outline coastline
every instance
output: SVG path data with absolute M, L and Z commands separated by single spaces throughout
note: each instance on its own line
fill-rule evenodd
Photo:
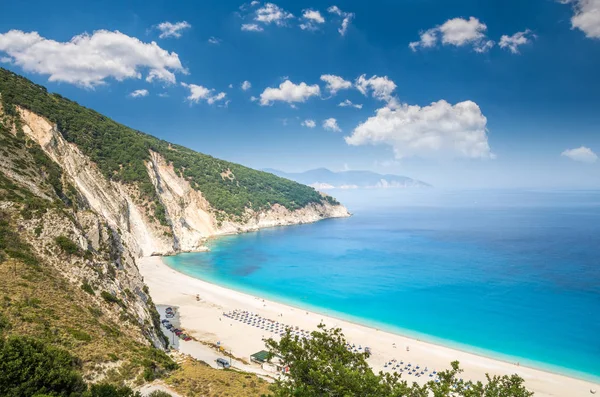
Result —
M 274 336 L 267 332 L 224 317 L 222 313 L 237 310 L 246 310 L 283 323 L 308 330 L 314 330 L 321 321 L 329 327 L 340 327 L 350 343 L 370 347 L 373 352 L 369 362 L 375 371 L 386 370 L 383 364 L 394 358 L 440 371 L 448 368 L 451 361 L 458 360 L 464 372 L 461 376 L 466 379 L 485 381 L 485 372 L 498 375 L 518 374 L 525 379 L 527 387 L 539 396 L 590 396 L 590 389 L 600 389 L 597 383 L 561 374 L 524 366 L 438 344 L 427 342 L 369 326 L 258 297 L 214 284 L 185 275 L 167 266 L 160 257 L 146 257 L 138 260 L 138 265 L 155 303 L 178 306 L 183 328 L 194 337 L 205 342 L 219 342 L 236 356 L 246 358 L 265 347 L 262 338 Z M 424 383 L 432 378 L 402 375 L 409 382 Z M 196 301 L 196 294 L 200 295 L 200 301 Z M 406 346 L 410 346 L 410 351 L 406 351 Z

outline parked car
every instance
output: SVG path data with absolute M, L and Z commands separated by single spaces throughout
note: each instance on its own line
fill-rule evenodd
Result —
M 181 335 L 183 332 L 182 330 L 177 329 L 173 331 L 177 336 Z
M 188 336 L 186 336 L 182 339 L 185 341 L 189 341 L 193 339 L 192 338 Z
M 218 358 L 216 361 L 217 365 L 223 368 L 230 368 L 230 364 L 229 363 L 226 359 L 222 358 Z
M 170 324 L 165 325 L 166 328 L 170 330 L 172 330 L 174 328 L 172 324 L 168 323 Z
M 173 318 L 175 315 L 172 313 L 167 313 L 166 316 L 166 318 Z

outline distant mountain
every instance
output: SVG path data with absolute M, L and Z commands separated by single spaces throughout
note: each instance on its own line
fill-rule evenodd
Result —
M 288 173 L 273 169 L 264 169 L 263 171 L 304 184 L 308 185 L 320 190 L 335 189 L 368 188 L 419 188 L 430 187 L 432 186 L 424 182 L 403 176 L 388 174 L 380 174 L 369 171 L 350 171 L 334 172 L 325 168 L 320 168 L 299 173 Z

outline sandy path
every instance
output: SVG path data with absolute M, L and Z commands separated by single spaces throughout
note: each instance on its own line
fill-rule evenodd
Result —
M 264 349 L 262 338 L 276 336 L 269 332 L 225 317 L 222 313 L 237 310 L 246 310 L 275 321 L 307 330 L 314 330 L 321 321 L 329 327 L 341 327 L 349 342 L 363 346 L 369 346 L 373 352 L 368 361 L 376 371 L 384 369 L 384 364 L 393 359 L 414 365 L 430 370 L 419 378 L 405 374 L 402 378 L 422 384 L 431 379 L 427 374 L 448 368 L 451 361 L 458 360 L 464 370 L 462 378 L 485 381 L 485 373 L 501 375 L 516 373 L 526 380 L 527 387 L 535 393 L 536 397 L 576 397 L 591 396 L 590 389 L 600 390 L 600 385 L 585 381 L 485 357 L 445 347 L 378 330 L 346 321 L 311 312 L 228 289 L 187 276 L 166 266 L 158 256 L 138 260 L 140 270 L 156 304 L 178 305 L 182 325 L 188 333 L 200 340 L 214 343 L 219 342 L 235 356 L 248 360 L 251 354 Z M 406 346 L 410 346 L 410 351 L 406 351 Z M 195 300 L 198 293 L 200 301 Z

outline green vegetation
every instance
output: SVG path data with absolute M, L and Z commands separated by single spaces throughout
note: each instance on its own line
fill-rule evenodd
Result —
M 125 386 L 120 387 L 109 384 L 98 384 L 92 385 L 88 388 L 82 377 L 79 361 L 65 350 L 51 346 L 38 339 L 14 336 L 6 339 L 0 339 L 0 395 L 7 397 L 35 396 L 40 397 L 49 396 L 56 397 L 60 396 L 69 397 L 140 397 L 140 394 Z
M 324 198 L 312 188 L 277 176 L 211 157 L 159 139 L 124 126 L 92 110 L 83 107 L 57 94 L 49 94 L 45 88 L 0 67 L 0 91 L 6 115 L 15 115 L 17 105 L 30 110 L 56 124 L 65 139 L 77 145 L 99 168 L 108 179 L 137 185 L 144 199 L 154 203 L 153 215 L 162 224 L 168 223 L 144 163 L 150 159 L 150 151 L 160 153 L 168 162 L 172 163 L 177 173 L 186 179 L 194 189 L 201 191 L 213 208 L 231 216 L 241 217 L 247 208 L 258 210 L 278 204 L 292 210 L 314 203 L 328 202 L 338 204 L 332 197 Z M 50 172 L 50 182 L 63 201 L 66 197 L 59 183 L 60 175 L 43 158 L 39 163 Z
M 11 219 L 8 213 L 4 211 L 0 211 L 0 264 L 9 258 L 21 261 L 27 265 L 36 265 L 38 262 L 34 254 L 30 245 L 22 241 L 17 233 L 13 229 L 10 223 Z
M 37 394 L 44 394 L 58 396 L 80 395 L 86 390 L 86 386 L 78 370 L 75 359 L 66 351 L 52 347 L 36 339 L 20 337 L 11 337 L 0 340 L 0 396 L 33 396 Z
M 101 294 L 101 296 L 106 302 L 111 303 L 116 303 L 120 305 L 123 305 L 123 302 L 118 298 L 114 295 L 106 291 L 102 291 Z
M 55 242 L 63 252 L 69 255 L 81 255 L 81 250 L 79 246 L 74 242 L 67 237 L 63 235 L 62 235 L 55 238 Z
M 86 292 L 91 295 L 95 295 L 95 292 L 92 286 L 86 281 L 83 284 L 82 282 L 81 288 Z
M 271 355 L 281 357 L 283 362 L 290 366 L 290 372 L 282 379 L 275 382 L 271 389 L 273 397 L 303 397 L 324 396 L 335 397 L 358 396 L 402 397 L 528 397 L 534 395 L 523 386 L 524 380 L 517 375 L 488 377 L 487 383 L 466 381 L 461 380 L 457 375 L 461 373 L 458 362 L 452 362 L 450 370 L 438 372 L 439 384 L 431 381 L 422 387 L 415 383 L 410 385 L 397 374 L 381 373 L 375 374 L 366 361 L 368 353 L 354 353 L 346 349 L 346 341 L 340 329 L 327 329 L 321 324 L 318 331 L 312 333 L 313 339 L 306 339 L 291 335 L 290 331 L 278 342 L 271 339 L 267 341 Z

